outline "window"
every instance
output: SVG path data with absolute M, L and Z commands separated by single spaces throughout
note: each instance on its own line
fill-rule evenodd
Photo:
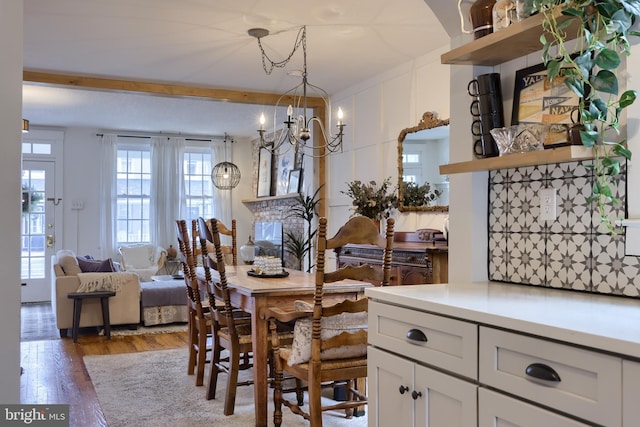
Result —
M 186 205 L 187 209 L 186 216 L 189 219 L 195 219 L 201 216 L 205 218 L 209 218 L 213 217 L 213 185 L 211 179 L 212 162 L 211 159 L 211 149 L 205 148 L 187 147 L 186 151 L 183 155 L 183 163 Z
M 149 148 L 118 148 L 117 153 L 117 163 L 116 168 L 117 182 L 116 235 L 118 244 L 125 243 L 146 243 L 151 241 L 150 234 L 150 205 L 151 183 L 151 164 Z

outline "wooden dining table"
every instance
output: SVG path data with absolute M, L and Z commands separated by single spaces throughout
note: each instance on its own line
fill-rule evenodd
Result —
M 232 305 L 251 314 L 252 324 L 255 421 L 255 427 L 267 427 L 268 397 L 268 346 L 269 332 L 268 321 L 260 318 L 260 312 L 262 308 L 275 306 L 285 309 L 293 310 L 295 300 L 303 300 L 312 303 L 315 284 L 315 274 L 294 270 L 286 270 L 289 276 L 281 278 L 254 277 L 249 275 L 250 266 L 227 266 L 226 271 Z M 323 303 L 330 304 L 348 299 L 364 298 L 364 289 L 373 286 L 369 283 L 353 280 L 343 281 L 324 285 Z

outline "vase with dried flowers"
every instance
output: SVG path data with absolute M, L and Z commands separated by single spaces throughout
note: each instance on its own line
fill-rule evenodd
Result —
M 352 202 L 354 215 L 361 215 L 379 221 L 390 216 L 391 210 L 397 207 L 397 189 L 391 186 L 391 178 L 389 177 L 379 184 L 374 181 L 370 181 L 367 183 L 357 180 L 352 181 L 347 184 L 347 191 L 340 191 L 352 199 Z

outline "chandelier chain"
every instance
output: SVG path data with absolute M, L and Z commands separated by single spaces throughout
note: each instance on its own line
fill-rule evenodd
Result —
M 258 45 L 260 49 L 261 53 L 263 69 L 267 75 L 270 75 L 275 68 L 284 68 L 288 64 L 295 53 L 302 44 L 306 64 L 306 26 L 302 26 L 299 30 L 293 49 L 288 56 L 288 57 L 281 61 L 273 61 L 267 54 L 261 43 L 261 38 L 258 38 Z

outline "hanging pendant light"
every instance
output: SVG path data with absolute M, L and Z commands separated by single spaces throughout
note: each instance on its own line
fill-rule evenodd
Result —
M 225 133 L 224 141 L 225 155 L 225 161 L 217 164 L 212 168 L 211 177 L 213 183 L 216 188 L 224 190 L 230 190 L 236 187 L 240 181 L 241 175 L 239 168 L 233 163 L 227 161 L 227 142 L 229 135 Z M 231 143 L 235 142 L 231 138 Z

